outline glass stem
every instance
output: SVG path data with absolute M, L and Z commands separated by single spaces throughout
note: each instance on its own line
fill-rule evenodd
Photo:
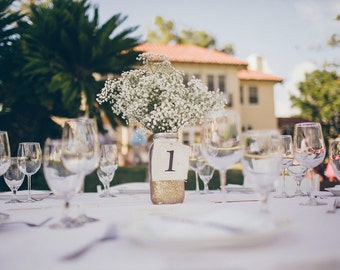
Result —
M 208 182 L 204 182 L 204 193 L 206 194 L 210 193 L 209 192 Z
M 222 201 L 223 203 L 226 202 L 226 183 L 227 181 L 226 170 L 221 170 L 219 171 L 220 175 L 220 186 L 222 193 Z
M 80 216 L 85 215 L 85 211 L 83 201 L 84 188 L 85 182 L 85 175 L 81 174 L 78 176 L 82 178 L 82 184 L 79 192 L 80 198 L 78 205 L 79 209 L 79 214 Z
M 314 196 L 314 180 L 313 169 L 309 169 L 310 175 L 310 187 L 309 196 L 310 200 L 314 200 L 315 199 Z
M 300 193 L 301 193 L 301 181 L 299 180 L 297 181 L 296 182 L 297 188 L 297 192 Z
M 109 183 L 107 183 L 109 182 L 105 183 L 105 196 L 108 197 L 109 197 Z
M 28 201 L 31 201 L 32 200 L 31 195 L 31 175 L 27 175 L 27 180 L 28 194 Z
M 282 171 L 283 179 L 282 194 L 286 194 L 286 190 L 285 179 L 285 170 Z
M 195 175 L 196 185 L 196 193 L 199 193 L 200 189 L 199 188 L 198 173 L 199 172 L 195 171 Z
M 13 188 L 12 193 L 12 199 L 15 200 L 17 199 L 16 192 L 17 194 L 17 189 L 15 188 Z
M 260 213 L 263 214 L 269 214 L 269 211 L 267 201 L 268 201 L 268 197 L 264 197 L 266 198 L 262 198 L 260 201 Z

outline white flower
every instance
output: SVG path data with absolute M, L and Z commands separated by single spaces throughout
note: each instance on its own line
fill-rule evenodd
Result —
M 194 125 L 197 121 L 201 121 L 206 114 L 213 110 L 219 110 L 225 106 L 225 101 L 221 94 L 218 90 L 210 92 L 200 79 L 192 78 L 188 83 L 186 87 L 183 82 L 184 74 L 174 68 L 165 56 L 156 54 L 144 53 L 139 55 L 137 59 L 143 63 L 143 68 L 128 71 L 122 73 L 120 78 L 106 81 L 104 87 L 97 95 L 97 101 L 101 104 L 104 102 L 110 102 L 113 114 L 119 114 L 130 123 L 137 122 L 141 124 L 144 129 L 153 133 L 166 132 L 178 132 L 179 129 L 189 125 Z

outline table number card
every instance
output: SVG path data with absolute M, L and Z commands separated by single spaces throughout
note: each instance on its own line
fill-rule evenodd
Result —
M 171 142 L 164 140 L 160 140 L 154 142 L 152 153 L 151 162 L 151 173 L 153 181 L 170 180 L 186 180 L 188 175 L 189 161 L 189 147 L 180 143 L 176 142 Z

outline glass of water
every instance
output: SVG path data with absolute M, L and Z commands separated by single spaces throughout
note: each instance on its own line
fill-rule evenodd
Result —
M 17 197 L 17 192 L 24 180 L 25 174 L 21 172 L 18 166 L 17 159 L 16 157 L 11 157 L 10 161 L 10 165 L 7 171 L 3 175 L 5 182 L 7 185 L 11 190 L 12 194 L 12 198 L 8 201 L 5 203 L 18 203 L 22 202 Z

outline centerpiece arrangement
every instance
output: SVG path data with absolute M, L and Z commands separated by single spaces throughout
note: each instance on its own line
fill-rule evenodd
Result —
M 97 97 L 98 103 L 110 102 L 113 114 L 121 114 L 128 124 L 139 123 L 143 131 L 154 134 L 154 138 L 160 139 L 161 143 L 155 141 L 150 153 L 150 167 L 151 199 L 155 204 L 166 203 L 175 203 L 180 202 L 180 198 L 171 199 L 178 193 L 182 193 L 184 201 L 184 182 L 187 177 L 188 163 L 188 149 L 184 146 L 180 147 L 178 142 L 173 141 L 180 129 L 184 127 L 200 123 L 208 112 L 224 108 L 225 100 L 219 90 L 209 91 L 202 81 L 194 77 L 185 84 L 184 79 L 185 74 L 174 68 L 166 56 L 152 53 L 142 53 L 136 59 L 142 63 L 141 68 L 123 72 L 119 78 L 107 80 Z M 169 144 L 164 142 L 169 137 L 173 140 Z M 161 172 L 163 165 L 167 168 Z M 180 163 L 186 160 L 185 164 Z

